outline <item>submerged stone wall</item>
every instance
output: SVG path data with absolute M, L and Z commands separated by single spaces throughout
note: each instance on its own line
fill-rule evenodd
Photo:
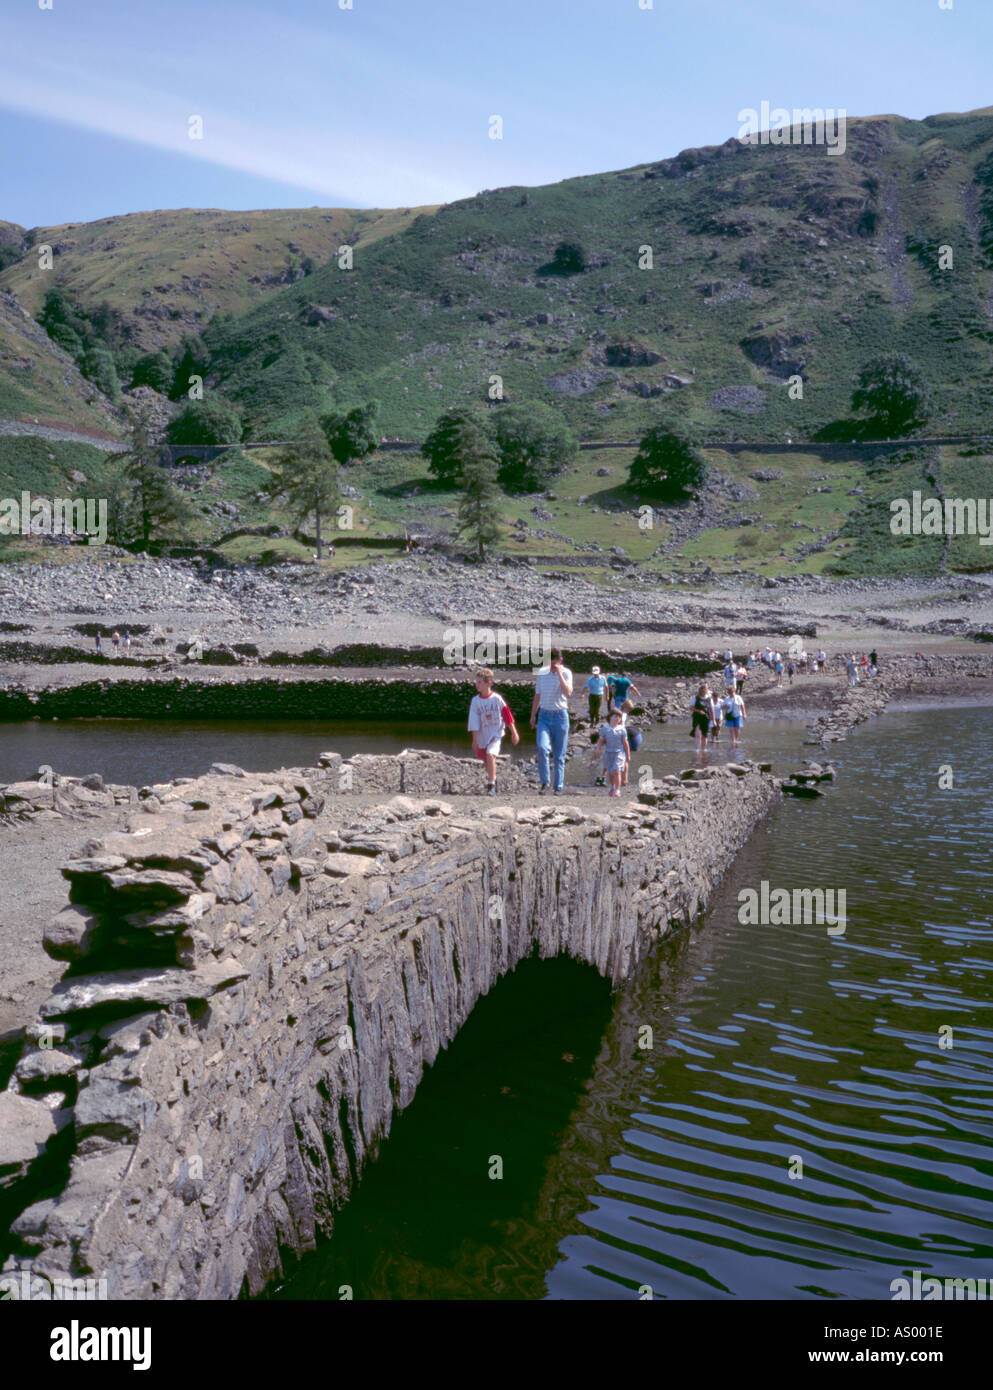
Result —
M 751 764 L 686 773 L 644 789 L 638 801 L 539 802 L 532 796 L 461 802 L 395 793 L 373 805 L 340 790 L 342 765 L 327 754 L 323 768 L 247 776 L 232 768 L 146 790 L 124 830 L 88 844 L 64 868 L 71 900 L 46 933 L 47 950 L 70 965 L 32 1025 L 9 1092 L 0 1099 L 0 1183 L 14 1207 L 14 1248 L 4 1271 L 106 1279 L 110 1298 L 225 1299 L 260 1291 L 291 1255 L 313 1247 L 318 1232 L 329 1234 L 365 1163 L 388 1135 L 393 1114 L 410 1103 L 426 1066 L 451 1042 L 481 996 L 525 957 L 568 954 L 620 983 L 669 930 L 694 916 L 781 788 L 768 771 Z M 408 773 L 458 786 L 465 760 L 408 754 Z M 31 1181 L 44 1164 L 46 1196 Z M 394 776 L 369 767 L 369 779 Z

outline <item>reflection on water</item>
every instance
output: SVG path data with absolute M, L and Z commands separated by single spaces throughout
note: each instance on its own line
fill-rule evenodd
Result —
M 993 744 L 976 709 L 966 738 L 962 711 L 887 714 L 835 750 L 841 779 L 823 801 L 785 803 L 752 838 L 700 924 L 674 938 L 617 994 L 589 1071 L 562 1070 L 561 1057 L 585 1058 L 598 1022 L 594 1006 L 544 1019 L 540 981 L 554 963 L 537 964 L 532 1012 L 523 1014 L 507 981 L 488 998 L 490 1049 L 462 1049 L 473 1019 L 437 1066 L 357 1192 L 331 1241 L 302 1262 L 282 1297 L 336 1297 L 342 1283 L 364 1298 L 635 1298 L 647 1284 L 658 1298 L 890 1298 L 890 1281 L 916 1269 L 943 1277 L 993 1277 L 993 1064 L 991 1054 L 993 771 Z M 829 937 L 823 926 L 742 926 L 737 919 L 739 889 L 771 885 L 846 889 L 848 918 L 845 936 Z M 534 1125 L 512 1129 L 528 1178 L 508 1211 L 509 1188 L 479 1188 L 474 1175 L 437 1165 L 461 1131 L 494 1154 L 505 1117 L 500 1085 L 511 1088 L 518 1114 L 533 1113 Z M 451 1200 L 424 1208 L 445 1170 Z M 937 789 L 942 764 L 953 768 L 954 789 Z M 545 1023 L 542 1045 L 529 1052 L 528 1031 Z M 654 1031 L 652 1050 L 638 1047 L 646 1024 Z
M 457 756 L 471 756 L 470 738 L 463 723 L 434 722 L 320 721 L 163 721 L 94 719 L 0 724 L 0 782 L 31 778 L 43 764 L 62 775 L 79 776 L 98 771 L 109 782 L 140 786 L 177 777 L 202 775 L 214 761 L 232 762 L 250 771 L 266 771 L 285 766 L 313 766 L 321 752 L 333 748 L 348 757 L 356 753 L 397 753 L 407 747 L 430 748 Z M 695 754 L 683 721 L 648 729 L 643 747 L 634 759 L 635 770 L 647 763 L 656 777 L 692 764 Z M 740 755 L 789 761 L 795 759 L 802 737 L 802 726 L 794 721 L 753 719 L 748 724 Z M 589 752 L 576 750 L 567 765 L 567 781 L 574 785 L 591 785 L 595 777 Z M 520 720 L 521 745 L 515 750 L 506 740 L 504 751 L 513 758 L 534 759 L 534 732 Z M 709 757 L 711 762 L 732 759 L 726 734 L 723 745 Z
M 467 1282 L 492 1289 L 495 1297 L 536 1299 L 543 1296 L 544 1271 L 555 1254 L 556 1226 L 543 1204 L 546 1166 L 557 1151 L 595 1061 L 611 1012 L 610 987 L 590 968 L 565 959 L 525 962 L 475 1008 L 452 1049 L 441 1055 L 423 1081 L 414 1104 L 396 1119 L 380 1158 L 365 1171 L 360 1197 L 338 1216 L 333 1241 L 318 1258 L 305 1262 L 280 1298 L 338 1298 L 343 1284 L 358 1298 L 381 1297 L 464 1298 Z
M 266 771 L 282 767 L 314 766 L 321 752 L 333 748 L 348 757 L 355 753 L 396 753 L 409 746 L 430 747 L 461 756 L 466 755 L 468 738 L 461 726 L 447 723 L 350 723 L 311 721 L 163 721 L 94 719 L 59 722 L 0 723 L 0 782 L 33 776 L 41 764 L 49 764 L 58 774 L 76 776 L 99 771 L 108 782 L 140 786 L 183 776 L 204 775 L 214 761 L 232 762 L 250 771 Z

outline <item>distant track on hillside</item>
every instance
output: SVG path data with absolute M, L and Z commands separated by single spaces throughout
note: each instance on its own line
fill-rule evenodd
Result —
M 701 448 L 732 453 L 807 453 L 820 455 L 857 450 L 874 451 L 936 445 L 982 445 L 993 448 L 993 434 L 981 435 L 953 435 L 891 440 L 813 441 L 703 441 Z M 0 436 L 29 435 L 57 441 L 75 442 L 103 448 L 109 452 L 124 452 L 128 445 L 109 436 L 93 434 L 21 420 L 0 419 Z M 296 442 L 291 440 L 263 440 L 214 445 L 162 445 L 159 451 L 162 463 L 174 463 L 181 459 L 208 461 L 231 449 L 258 449 L 287 446 Z M 579 450 L 636 449 L 640 447 L 640 439 L 582 440 L 577 443 Z M 391 440 L 380 443 L 377 451 L 414 452 L 422 448 L 419 441 Z
M 836 450 L 902 448 L 924 445 L 961 444 L 978 444 L 993 445 L 993 434 L 974 436 L 949 436 L 888 440 L 814 441 L 702 441 L 700 448 L 732 452 L 795 452 L 828 453 Z M 582 440 L 577 443 L 580 450 L 595 450 L 640 448 L 641 439 Z M 407 441 L 384 442 L 378 447 L 382 451 L 411 451 L 421 448 L 420 443 Z
M 31 421 L 0 419 L 0 436 L 35 436 L 57 442 L 74 442 L 87 444 L 93 447 L 102 448 L 108 452 L 123 452 L 128 446 L 108 435 L 93 434 L 67 428 L 37 424 Z

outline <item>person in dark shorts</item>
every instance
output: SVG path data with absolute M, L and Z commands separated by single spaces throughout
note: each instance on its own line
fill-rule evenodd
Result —
M 698 752 L 702 753 L 706 751 L 712 711 L 711 702 L 711 693 L 706 683 L 702 683 L 699 687 L 692 709 L 691 728 L 691 736 L 695 738 Z

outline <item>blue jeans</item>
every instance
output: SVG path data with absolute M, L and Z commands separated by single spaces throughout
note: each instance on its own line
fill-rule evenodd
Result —
M 554 789 L 559 790 L 563 787 L 565 760 L 569 730 L 569 716 L 566 710 L 539 710 L 536 728 L 537 738 L 537 756 L 539 779 L 542 786 L 549 784 L 549 753 L 552 757 L 554 769 Z

